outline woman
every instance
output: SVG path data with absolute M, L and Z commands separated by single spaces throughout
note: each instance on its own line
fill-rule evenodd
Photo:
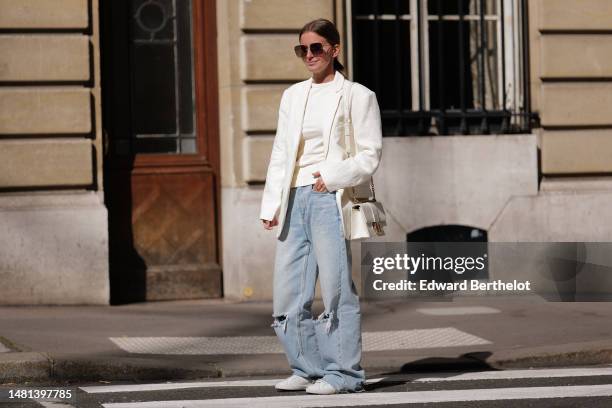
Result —
M 273 327 L 286 353 L 293 375 L 275 386 L 279 390 L 302 390 L 316 394 L 362 391 L 365 375 L 361 365 L 361 325 L 359 300 L 351 275 L 350 242 L 346 233 L 349 219 L 342 214 L 342 206 L 345 189 L 368 180 L 378 167 L 382 150 L 380 113 L 375 94 L 364 86 L 353 82 L 350 92 L 351 114 L 356 155 L 347 158 L 344 145 L 344 115 L 341 100 L 350 82 L 338 71 L 345 69 L 338 60 L 340 37 L 333 23 L 324 19 L 317 19 L 306 24 L 299 33 L 299 44 L 294 49 L 312 75 L 308 80 L 297 83 L 285 90 L 281 99 L 278 122 L 261 205 L 260 217 L 266 230 L 278 226 L 273 289 Z M 313 319 L 311 310 L 317 276 L 321 279 L 321 290 L 325 310 L 317 319 Z

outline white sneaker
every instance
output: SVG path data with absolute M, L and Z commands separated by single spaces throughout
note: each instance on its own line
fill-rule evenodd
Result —
M 306 392 L 312 394 L 326 395 L 333 394 L 339 392 L 330 384 L 319 378 L 315 383 L 310 385 L 306 388 Z
M 280 382 L 275 385 L 275 389 L 280 390 L 288 391 L 292 391 L 305 390 L 308 386 L 312 384 L 311 380 L 301 377 L 297 375 L 292 375 L 292 376 Z

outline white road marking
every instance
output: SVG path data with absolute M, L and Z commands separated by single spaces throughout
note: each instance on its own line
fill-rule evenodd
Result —
M 350 406 L 411 404 L 475 401 L 515 400 L 534 399 L 604 397 L 612 396 L 612 386 L 606 384 L 602 385 L 571 386 L 503 388 L 405 392 L 351 393 L 353 394 L 280 396 L 276 397 L 236 398 L 200 400 L 156 401 L 121 403 L 111 403 L 101 404 L 106 408 L 210 408 L 208 407 L 241 408 L 247 406 L 251 408 L 284 408 L 289 406 L 312 407 L 327 407 Z
M 492 371 L 463 373 L 459 374 L 450 372 L 442 373 L 435 377 L 423 377 L 419 374 L 401 375 L 388 378 L 380 377 L 366 380 L 367 384 L 390 382 L 396 382 L 404 380 L 408 382 L 437 382 L 483 380 L 521 379 L 530 378 L 550 378 L 612 376 L 612 368 L 574 368 Z M 163 383 L 157 383 L 125 385 L 91 386 L 80 387 L 80 389 L 88 393 L 111 393 L 170 390 L 196 388 L 242 387 L 272 387 L 283 379 L 263 379 L 261 380 L 244 380 L 222 381 Z
M 573 377 L 604 376 L 612 376 L 612 368 L 565 368 L 561 369 L 543 369 L 521 370 L 488 371 L 480 372 L 471 372 L 459 374 L 449 373 L 443 376 L 420 378 L 413 380 L 416 382 L 430 382 L 453 381 L 486 380 L 518 379 L 533 378 L 550 378 Z
M 45 408 L 75 408 L 74 406 L 64 402 L 60 402 L 42 401 L 35 401 L 37 402 Z
M 420 313 L 428 315 L 444 316 L 459 315 L 488 314 L 500 313 L 500 310 L 491 307 L 481 306 L 467 306 L 463 307 L 449 307 L 427 308 L 423 308 L 415 309 Z
M 253 354 L 283 353 L 283 349 L 276 336 L 243 336 L 241 337 L 111 337 L 110 340 L 123 350 L 130 353 L 141 354 L 187 355 Z M 371 332 L 364 332 L 362 336 L 363 352 L 376 351 L 433 348 L 466 346 L 490 344 L 492 342 L 451 327 L 423 329 Z
M 239 387 L 262 387 L 273 386 L 283 379 L 266 379 L 264 380 L 245 380 L 223 381 L 194 382 L 168 383 L 126 385 L 92 386 L 80 387 L 80 389 L 88 393 L 105 393 L 128 392 L 148 391 L 169 390 L 195 388 Z

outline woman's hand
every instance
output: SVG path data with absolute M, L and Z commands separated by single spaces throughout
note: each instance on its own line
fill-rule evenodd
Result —
M 278 221 L 277 217 L 274 217 L 274 219 L 270 221 L 271 220 L 266 220 L 262 219 L 263 225 L 266 230 L 271 230 L 274 226 L 278 225 Z
M 321 176 L 319 171 L 317 171 L 311 174 L 317 179 L 314 185 L 313 186 L 313 190 L 317 191 L 318 192 L 328 192 L 327 188 Z

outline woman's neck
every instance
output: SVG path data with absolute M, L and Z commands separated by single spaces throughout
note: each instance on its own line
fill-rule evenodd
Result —
M 335 71 L 330 67 L 331 69 L 325 71 L 320 73 L 314 73 L 312 79 L 313 77 L 313 83 L 321 83 L 328 82 L 333 80 L 335 76 Z

